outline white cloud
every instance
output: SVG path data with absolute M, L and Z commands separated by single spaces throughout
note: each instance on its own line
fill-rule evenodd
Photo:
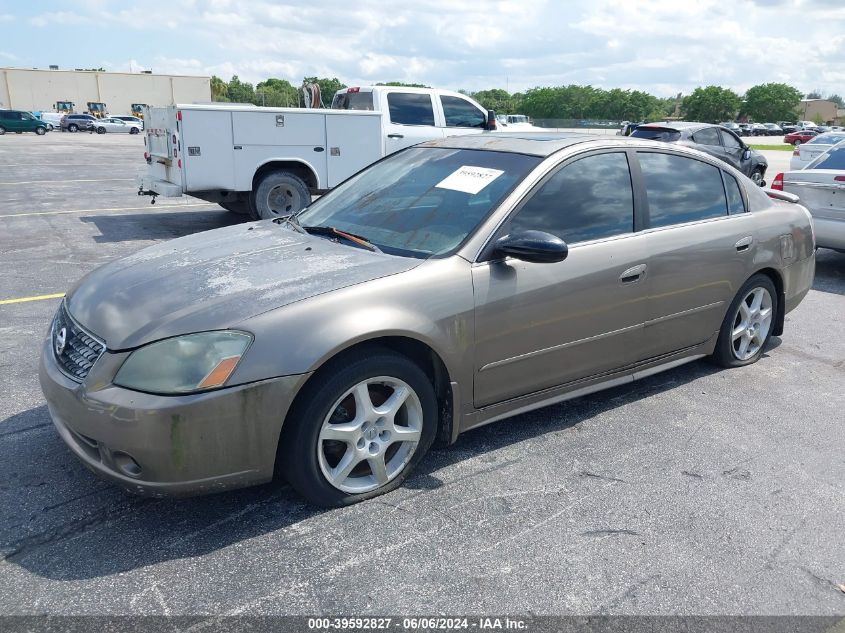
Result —
M 728 86 L 740 92 L 755 84 L 780 80 L 806 91 L 816 88 L 845 95 L 845 7 L 840 0 L 659 0 L 628 2 L 613 0 L 534 0 L 456 3 L 452 0 L 417 0 L 413 3 L 387 3 L 383 0 L 281 0 L 205 0 L 147 0 L 142 14 L 154 17 L 154 26 L 117 0 L 80 0 L 71 12 L 38 15 L 28 21 L 33 26 L 71 32 L 76 24 L 85 23 L 87 32 L 127 33 L 125 49 L 112 45 L 108 49 L 111 58 L 138 56 L 140 40 L 151 56 L 131 61 L 132 65 L 165 72 L 217 74 L 227 79 L 233 74 L 253 83 L 274 75 L 298 84 L 304 75 L 336 76 L 350 85 L 390 80 L 416 81 L 441 87 L 476 89 L 506 86 L 513 91 L 535 86 L 574 83 L 642 89 L 665 97 L 709 84 Z M 100 65 L 100 58 L 68 60 L 71 66 Z M 19 52 L 28 59 L 37 57 L 35 50 Z

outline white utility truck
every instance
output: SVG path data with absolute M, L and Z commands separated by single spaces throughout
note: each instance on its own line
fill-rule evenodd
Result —
M 495 128 L 495 115 L 461 93 L 435 89 L 378 86 L 341 89 L 334 97 L 331 109 L 275 108 L 233 104 L 185 105 L 145 108 L 145 158 L 149 166 L 140 183 L 139 195 L 177 197 L 185 194 L 220 204 L 226 209 L 260 219 L 290 215 L 309 205 L 312 196 L 326 191 L 382 157 L 416 143 L 453 135 L 478 133 Z

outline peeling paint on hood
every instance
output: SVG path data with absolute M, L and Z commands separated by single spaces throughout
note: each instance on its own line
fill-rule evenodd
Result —
M 71 315 L 83 326 L 104 340 L 110 350 L 130 349 L 156 340 L 186 333 L 227 328 L 257 314 L 317 295 L 412 269 L 424 260 L 380 254 L 314 236 L 297 233 L 269 221 L 227 227 L 161 243 L 105 265 L 84 277 L 68 295 L 66 301 Z

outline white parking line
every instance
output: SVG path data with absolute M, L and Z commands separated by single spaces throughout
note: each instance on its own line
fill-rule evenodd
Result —
M 91 182 L 122 181 L 132 181 L 137 179 L 131 178 L 114 178 L 110 179 L 89 179 L 67 180 L 17 181 L 19 182 L 0 182 L 0 185 L 10 185 L 33 184 L 51 184 L 68 183 Z
M 105 208 L 91 209 L 85 209 L 57 211 L 20 213 L 16 214 L 0 215 L 0 219 L 5 218 L 35 216 L 54 215 L 84 213 L 111 212 L 117 212 L 135 210 L 142 210 L 157 211 L 158 209 L 189 208 L 205 206 L 218 206 L 214 203 L 206 202 L 204 203 L 195 203 L 164 205 L 160 204 L 135 207 Z

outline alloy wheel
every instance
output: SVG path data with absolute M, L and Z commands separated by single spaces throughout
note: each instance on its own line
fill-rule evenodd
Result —
M 772 298 L 768 290 L 762 287 L 757 287 L 750 290 L 739 304 L 733 319 L 733 324 L 731 332 L 731 345 L 734 356 L 741 361 L 748 360 L 758 353 L 766 341 L 772 325 Z
M 317 442 L 318 463 L 325 479 L 334 487 L 344 492 L 354 494 L 368 492 L 384 486 L 403 471 L 418 447 L 422 435 L 423 411 L 419 397 L 407 383 L 395 377 L 381 376 L 364 380 L 347 390 L 332 406 L 321 427 Z

